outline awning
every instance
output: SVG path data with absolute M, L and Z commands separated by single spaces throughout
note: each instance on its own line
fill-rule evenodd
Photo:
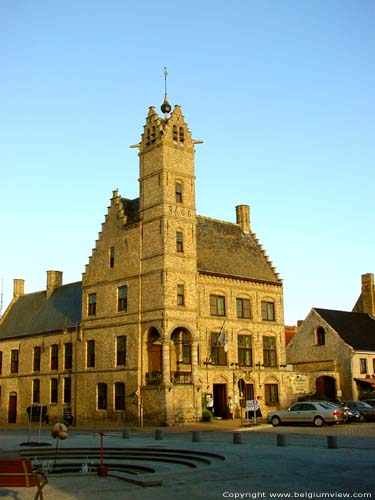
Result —
M 355 378 L 353 379 L 357 382 L 370 384 L 371 385 L 375 385 L 375 377 L 368 377 L 364 378 Z

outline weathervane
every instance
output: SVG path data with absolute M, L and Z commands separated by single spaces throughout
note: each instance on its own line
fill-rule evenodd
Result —
M 163 70 L 164 78 L 164 82 L 165 92 L 164 101 L 161 107 L 161 110 L 164 114 L 166 120 L 167 118 L 168 113 L 170 113 L 171 109 L 171 107 L 168 101 L 167 94 L 167 80 L 168 72 L 166 67 L 164 67 Z

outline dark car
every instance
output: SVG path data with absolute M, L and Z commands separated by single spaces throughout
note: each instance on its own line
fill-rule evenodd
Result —
M 341 406 L 343 407 L 346 418 L 346 422 L 348 423 L 353 422 L 359 422 L 361 418 L 361 415 L 359 411 L 354 409 L 352 409 L 346 406 Z
M 351 410 L 355 410 L 359 411 L 360 415 L 360 420 L 363 421 L 368 421 L 375 420 L 375 408 L 363 401 L 343 401 L 341 404 L 342 406 L 350 408 Z
M 362 400 L 371 406 L 375 408 L 375 399 L 364 399 L 366 400 Z

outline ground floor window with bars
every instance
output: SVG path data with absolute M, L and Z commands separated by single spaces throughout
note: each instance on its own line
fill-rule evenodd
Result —
M 104 383 L 98 383 L 97 390 L 97 404 L 98 410 L 106 410 L 107 408 L 107 385 Z
M 121 382 L 117 382 L 116 384 L 115 382 L 115 410 L 125 410 L 125 384 Z
M 278 384 L 265 384 L 265 402 L 267 406 L 274 406 L 278 404 L 279 402 L 278 388 Z

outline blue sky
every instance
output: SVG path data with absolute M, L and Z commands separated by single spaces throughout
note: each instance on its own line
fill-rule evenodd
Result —
M 1 0 L 0 5 L 0 118 L 1 218 L 0 278 L 3 282 L 3 308 L 12 298 L 13 278 L 24 278 L 26 293 L 45 289 L 47 268 L 64 271 L 64 283 L 80 280 L 107 210 L 114 188 L 127 198 L 138 197 L 138 156 L 128 145 L 138 142 L 150 104 L 159 107 L 163 99 L 163 66 L 169 67 L 168 93 L 171 104 L 180 104 L 194 138 L 205 140 L 196 149 L 197 213 L 235 223 L 235 205 L 250 204 L 252 230 L 256 233 L 284 281 L 285 323 L 292 324 L 306 316 L 312 306 L 351 310 L 360 292 L 361 273 L 375 272 L 374 246 L 375 70 L 375 3 L 371 0 L 214 0 L 180 2 L 164 1 L 88 0 L 56 2 L 44 0 Z

